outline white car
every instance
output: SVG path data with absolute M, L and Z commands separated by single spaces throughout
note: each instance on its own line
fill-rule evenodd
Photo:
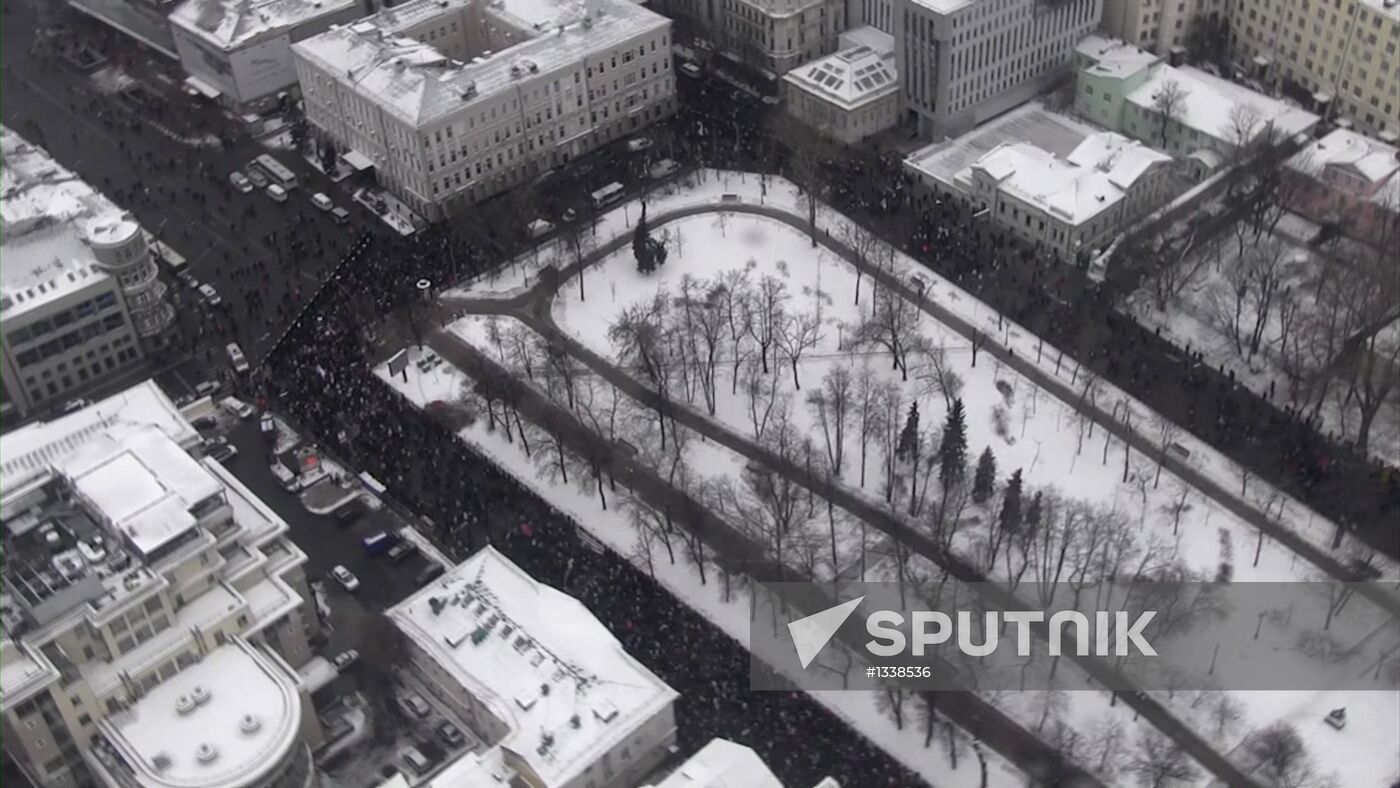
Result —
M 279 462 L 271 464 L 269 466 L 270 471 L 285 491 L 292 493 L 300 492 L 302 487 L 299 477 Z
M 397 698 L 398 705 L 405 715 L 420 718 L 426 718 L 431 712 L 431 707 L 422 698 L 415 694 L 409 694 L 402 695 Z
M 652 140 L 646 137 L 638 137 L 627 141 L 626 146 L 629 151 L 634 152 L 640 152 L 648 149 L 653 145 Z
M 234 171 L 229 176 L 229 180 L 232 186 L 240 192 L 245 194 L 250 193 L 256 188 L 253 182 L 245 175 L 240 171 Z
M 212 285 L 205 283 L 198 286 L 198 291 L 206 303 L 213 307 L 221 304 L 221 298 L 216 290 Z
M 333 658 L 332 663 L 337 669 L 342 671 L 349 667 L 357 661 L 359 655 L 356 649 L 350 649 L 339 654 Z
M 337 565 L 330 570 L 331 577 L 341 584 L 347 592 L 354 592 L 360 587 L 360 583 L 356 577 L 346 568 L 342 565 Z
M 679 66 L 679 70 L 682 75 L 692 78 L 700 78 L 702 75 L 702 70 L 697 64 L 689 62 L 684 62 Z
M 324 212 L 328 212 L 332 210 L 334 206 L 330 198 L 323 193 L 319 193 L 312 194 L 311 201 L 315 207 Z
M 677 162 L 669 158 L 658 161 L 650 167 L 648 174 L 651 179 L 659 179 L 667 177 L 679 170 L 680 166 Z
M 221 406 L 226 410 L 241 419 L 246 419 L 252 416 L 256 411 L 254 407 L 234 397 L 227 397 L 221 401 Z

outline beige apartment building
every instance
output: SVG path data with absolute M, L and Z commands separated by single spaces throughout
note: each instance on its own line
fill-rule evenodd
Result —
M 321 730 L 297 667 L 307 663 L 318 622 L 302 614 L 311 597 L 304 570 L 306 555 L 287 538 L 288 525 L 217 462 L 202 456 L 202 439 L 164 393 L 149 381 L 60 418 L 26 426 L 0 437 L 0 552 L 5 558 L 0 578 L 0 731 L 6 756 L 38 786 L 64 788 L 98 785 L 120 788 L 306 788 L 316 781 L 308 748 L 320 744 Z
M 1312 108 L 1327 119 L 1344 121 L 1359 132 L 1393 144 L 1400 135 L 1400 0 L 1238 0 L 1231 13 L 1232 57 L 1239 71 L 1266 87 L 1308 102 Z
M 1225 0 L 1105 0 L 1101 28 L 1109 35 L 1166 57 L 1179 47 L 1184 48 L 1193 25 L 1198 23 L 1198 17 L 1222 22 L 1230 10 Z

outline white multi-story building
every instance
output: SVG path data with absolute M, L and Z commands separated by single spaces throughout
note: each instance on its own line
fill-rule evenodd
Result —
M 1046 91 L 1069 72 L 1076 43 L 1099 24 L 1103 0 L 899 0 L 896 9 L 897 66 L 902 85 L 902 108 L 918 118 L 920 133 L 950 136 L 965 131 Z
M 185 0 L 168 16 L 174 44 L 192 86 L 236 109 L 245 110 L 275 100 L 277 94 L 297 84 L 297 77 L 290 48 L 293 43 L 323 32 L 335 24 L 353 21 L 368 12 L 365 0 Z
M 96 784 L 130 788 L 298 788 L 311 780 L 308 746 L 319 744 L 321 730 L 295 666 L 306 664 L 317 623 L 301 613 L 310 596 L 303 568 L 307 557 L 287 539 L 288 525 L 219 464 L 201 456 L 202 439 L 164 394 L 150 381 L 50 422 L 32 424 L 0 436 L 0 551 L 5 557 L 0 598 L 0 723 L 6 755 L 38 785 L 60 788 Z
M 0 373 L 4 394 L 2 413 L 23 413 L 73 397 L 83 390 L 131 370 L 147 352 L 165 345 L 175 316 L 165 284 L 159 281 L 145 233 L 132 217 L 35 146 L 7 128 L 0 128 L 0 258 L 0 341 L 3 345 Z
M 840 51 L 798 67 L 784 75 L 785 110 L 805 124 L 848 145 L 895 125 L 898 120 L 898 84 L 893 37 L 873 27 L 864 26 L 842 34 Z
M 669 20 L 626 0 L 591 0 L 585 3 L 538 0 L 414 0 L 353 24 L 337 28 L 292 46 L 308 121 L 343 150 L 356 152 L 372 162 L 380 183 L 429 221 L 532 179 L 540 173 L 671 114 L 675 107 Z
M 918 158 L 908 161 L 926 187 L 985 211 L 989 221 L 1030 243 L 1046 248 L 1071 261 L 1104 243 L 1135 218 L 1161 205 L 1169 196 L 1170 157 L 1111 131 L 1088 136 L 1063 160 L 1031 142 L 1006 143 L 997 146 L 948 179 L 938 172 L 920 169 Z
M 676 736 L 673 706 L 677 693 L 624 651 L 612 634 L 577 600 L 538 582 L 489 546 L 388 611 L 389 618 L 404 632 L 410 645 L 407 664 L 423 687 L 463 719 L 487 749 L 462 757 L 432 785 L 529 785 L 538 788 L 632 788 L 664 759 Z
M 1311 96 L 1312 108 L 1326 117 L 1350 120 L 1356 130 L 1392 144 L 1400 139 L 1400 18 L 1400 0 L 1335 0 L 1330 3 L 1310 3 L 1306 0 L 1236 0 L 1230 14 L 1232 57 L 1240 71 L 1265 85 L 1298 97 Z

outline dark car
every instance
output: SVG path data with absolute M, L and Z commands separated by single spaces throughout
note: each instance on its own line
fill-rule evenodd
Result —
M 346 526 L 351 524 L 358 520 L 364 513 L 364 506 L 357 500 L 355 500 L 343 505 L 334 511 L 332 516 L 337 524 L 342 526 Z
M 447 721 L 444 721 L 436 726 L 436 730 L 440 737 L 449 747 L 454 748 L 461 747 L 466 741 L 464 734 L 453 724 Z
M 418 551 L 417 545 L 408 541 L 399 541 L 390 548 L 385 555 L 390 564 L 397 564 L 406 560 Z
M 420 571 L 415 577 L 415 582 L 418 586 L 422 586 L 441 576 L 444 572 L 444 567 L 436 562 L 430 562 L 427 567 Z

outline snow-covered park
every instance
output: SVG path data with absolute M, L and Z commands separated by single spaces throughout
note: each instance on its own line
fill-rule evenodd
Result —
M 1116 421 L 1190 453 L 1193 463 L 1241 491 L 1244 499 L 1319 544 L 1329 544 L 1334 526 L 1232 467 L 1229 462 L 973 299 L 822 207 L 817 224 L 858 254 L 981 329 L 972 342 L 793 227 L 768 217 L 730 211 L 704 213 L 649 227 L 651 237 L 666 246 L 665 264 L 643 275 L 629 242 L 584 272 L 582 292 L 573 279 L 561 286 L 551 314 L 562 331 L 626 368 L 633 377 L 722 426 L 808 469 L 810 478 L 849 489 L 884 507 L 1010 585 L 1043 569 L 1034 557 L 1066 550 L 1086 572 L 1175 572 L 1208 582 L 1319 581 L 1322 573 L 1147 457 L 1129 449 L 1075 407 L 1089 402 L 1113 411 Z M 740 455 L 647 410 L 574 362 L 552 358 L 532 331 L 510 318 L 468 316 L 450 328 L 610 437 L 625 442 L 781 560 L 815 578 L 876 579 L 935 575 L 936 566 L 891 548 L 880 535 L 796 485 L 780 485 Z M 1170 708 L 1221 751 L 1250 749 L 1245 737 L 1281 722 L 1293 725 L 1316 767 L 1347 785 L 1378 784 L 1400 773 L 1400 694 L 1393 691 L 1286 693 L 1159 692 Z M 603 482 L 539 449 L 531 455 L 506 429 L 488 430 L 495 414 L 462 430 L 463 437 L 575 517 L 600 540 L 634 560 L 744 643 L 748 629 L 743 583 L 705 582 L 640 504 L 609 499 Z M 989 699 L 1113 784 L 1133 783 L 1154 740 L 1146 725 L 1103 692 L 999 692 Z M 927 748 L 912 706 L 896 715 L 890 697 L 838 692 L 821 696 L 860 729 L 936 785 L 975 784 L 975 768 L 948 771 L 959 746 Z M 805 198 L 784 181 L 708 172 L 700 182 L 651 197 L 649 214 L 735 197 L 806 217 Z M 406 380 L 380 373 L 419 405 L 470 399 L 461 372 L 428 355 L 409 365 Z M 537 282 L 541 265 L 570 263 L 569 249 L 549 245 L 456 293 L 478 298 L 520 293 Z M 1079 401 L 1059 399 L 986 352 L 993 342 L 1008 346 L 1074 391 Z M 630 235 L 641 212 L 634 203 L 600 218 L 591 244 Z M 1353 724 L 1339 732 L 1321 719 L 1337 706 L 1347 706 Z M 1273 629 L 1270 644 L 1287 649 L 1306 627 Z M 1396 569 L 1349 544 L 1344 547 L 1392 578 Z M 1011 768 L 992 759 L 997 785 L 1019 783 Z M 1186 784 L 1205 784 L 1205 772 L 1195 768 Z

